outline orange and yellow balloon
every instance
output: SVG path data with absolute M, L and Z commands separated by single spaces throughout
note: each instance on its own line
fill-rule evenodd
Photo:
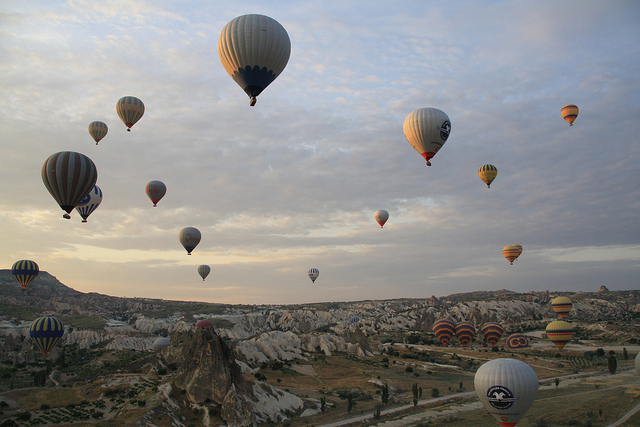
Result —
M 572 309 L 572 302 L 569 298 L 565 297 L 558 297 L 553 299 L 551 303 L 553 311 L 557 313 L 560 318 L 564 319 Z
M 561 110 L 561 114 L 564 120 L 569 123 L 570 126 L 573 126 L 573 123 L 576 119 L 578 115 L 579 111 L 578 107 L 573 104 L 569 104 L 564 106 Z
M 546 334 L 547 336 L 559 350 L 562 350 L 568 342 L 572 339 L 574 331 L 572 325 L 566 321 L 558 320 L 559 321 L 554 321 L 547 325 L 546 330 Z
M 504 247 L 502 252 L 504 257 L 509 261 L 512 266 L 514 261 L 519 257 L 522 252 L 522 245 L 513 244 L 505 247 Z
M 486 184 L 489 189 L 490 185 L 494 180 L 497 176 L 498 171 L 495 166 L 490 164 L 486 164 L 481 167 L 478 171 L 479 178 Z

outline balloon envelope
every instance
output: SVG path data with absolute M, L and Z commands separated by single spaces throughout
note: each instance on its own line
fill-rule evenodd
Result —
M 64 334 L 64 324 L 54 316 L 48 317 L 41 317 L 33 321 L 30 327 L 30 336 L 38 348 L 45 354 L 51 350 L 51 349 Z
M 573 126 L 573 123 L 577 117 L 579 112 L 579 110 L 577 106 L 573 104 L 569 104 L 564 106 L 561 110 L 561 114 L 564 120 L 570 124 L 570 126 Z
M 455 323 L 450 319 L 441 319 L 435 322 L 432 329 L 436 337 L 441 343 L 443 346 L 447 346 L 450 340 L 455 332 Z
M 202 277 L 203 281 L 205 280 L 205 279 L 209 274 L 211 270 L 209 266 L 207 265 L 200 265 L 197 270 L 199 275 Z
M 442 111 L 436 108 L 421 108 L 410 113 L 406 118 L 403 125 L 403 130 L 406 138 L 413 148 L 425 158 L 427 165 L 431 165 L 430 161 L 442 147 L 448 139 L 451 129 L 451 123 L 448 116 Z
M 319 276 L 319 270 L 315 268 L 310 268 L 308 271 L 308 275 L 314 284 L 315 282 L 315 281 Z
M 97 169 L 91 159 L 81 153 L 67 151 L 56 153 L 50 156 L 44 163 L 41 172 L 44 185 L 55 200 L 66 213 L 63 217 L 68 219 L 71 212 L 78 204 L 93 188 L 97 179 Z
M 504 257 L 509 261 L 511 265 L 513 265 L 513 261 L 519 257 L 522 252 L 522 247 L 517 247 L 520 245 L 509 245 L 505 247 L 504 247 L 502 252 Z
M 289 37 L 283 26 L 275 20 L 267 16 L 256 14 L 248 14 L 236 18 L 225 25 L 221 32 L 218 42 L 218 52 L 220 60 L 224 68 L 233 79 L 247 94 L 251 98 L 250 105 L 255 105 L 256 97 L 281 74 L 288 62 L 290 56 L 291 46 Z
M 11 270 L 13 276 L 20 285 L 24 291 L 27 287 L 37 276 L 39 272 L 39 266 L 34 261 L 28 260 L 19 260 L 14 263 Z
M 89 215 L 98 208 L 101 203 L 103 196 L 101 189 L 96 185 L 94 185 L 94 188 L 80 201 L 76 207 L 77 212 L 80 214 L 83 219 L 82 222 L 86 222 Z
M 572 309 L 572 302 L 569 298 L 565 297 L 558 297 L 553 299 L 551 303 L 552 308 L 557 315 L 562 319 L 564 319 Z
M 201 233 L 197 228 L 193 227 L 184 227 L 179 233 L 179 240 L 187 252 L 189 256 L 191 253 L 199 243 L 201 239 Z
M 116 110 L 118 115 L 122 121 L 127 127 L 127 131 L 130 131 L 130 128 L 141 119 L 145 111 L 145 106 L 141 100 L 132 96 L 125 96 L 118 100 L 116 106 Z
M 546 330 L 546 334 L 547 336 L 559 350 L 562 350 L 568 342 L 572 339 L 574 331 L 572 325 L 566 321 L 558 320 L 551 323 L 547 325 Z
M 156 207 L 158 202 L 163 198 L 166 193 L 166 187 L 164 183 L 157 180 L 152 181 L 148 182 L 145 188 L 145 192 L 153 204 L 153 207 Z
M 524 335 L 519 333 L 515 333 L 508 336 L 506 340 L 506 344 L 507 348 L 511 349 L 524 348 L 529 347 L 529 342 L 528 338 Z
M 640 376 L 640 353 L 638 353 L 635 359 L 635 366 L 636 370 Z
M 209 320 L 205 319 L 201 319 L 196 322 L 196 328 L 201 329 L 211 327 L 213 327 L 213 323 Z
M 477 371 L 474 378 L 474 386 L 479 399 L 491 415 L 495 417 L 502 427 L 513 427 L 526 413 L 534 402 L 538 389 L 538 377 L 530 366 L 519 360 L 508 358 L 501 358 L 489 361 L 482 365 Z
M 88 127 L 88 131 L 91 136 L 95 141 L 98 146 L 99 141 L 105 137 L 108 132 L 108 127 L 104 122 L 98 121 L 92 121 Z
M 169 346 L 170 342 L 170 337 L 161 337 L 156 339 L 152 345 L 152 350 L 154 351 L 158 351 Z
M 381 227 L 382 228 L 386 222 L 388 220 L 389 216 L 388 212 L 385 210 L 379 210 L 375 212 L 374 217 L 376 221 Z
M 490 164 L 486 164 L 481 167 L 478 172 L 479 178 L 486 184 L 489 189 L 490 185 L 494 180 L 497 176 L 498 171 L 495 166 Z
M 470 341 L 472 340 L 476 333 L 475 327 L 471 322 L 458 322 L 455 326 L 455 334 L 458 339 L 463 346 L 467 346 Z
M 491 346 L 495 346 L 500 339 L 504 332 L 504 328 L 500 324 L 496 322 L 486 322 L 481 328 L 481 333 L 483 336 Z

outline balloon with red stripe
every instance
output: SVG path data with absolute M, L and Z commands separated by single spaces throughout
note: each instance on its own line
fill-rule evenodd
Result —
M 433 331 L 436 337 L 441 343 L 443 346 L 447 346 L 455 332 L 455 323 L 450 319 L 440 319 L 434 323 L 433 327 Z
M 547 325 L 546 330 L 546 335 L 560 351 L 561 351 L 572 338 L 574 333 L 574 330 L 571 324 L 565 321 L 559 320 L 551 323 Z
M 551 303 L 552 308 L 558 315 L 562 320 L 568 315 L 572 308 L 572 302 L 569 298 L 565 297 L 558 297 L 553 299 Z

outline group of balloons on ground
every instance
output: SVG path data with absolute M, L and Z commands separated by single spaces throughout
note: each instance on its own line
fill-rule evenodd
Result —
M 435 321 L 432 330 L 437 338 L 443 346 L 447 346 L 454 335 L 463 347 L 466 347 L 476 334 L 476 327 L 471 323 L 466 321 L 456 322 L 449 318 L 443 318 Z M 563 320 L 556 320 L 548 324 L 546 328 L 546 335 L 559 350 L 562 350 L 565 346 L 573 337 L 573 329 L 570 323 Z M 504 328 L 498 322 L 486 322 L 480 329 L 480 333 L 490 346 L 494 346 L 498 343 L 504 332 Z M 557 297 L 551 301 L 551 306 L 555 313 L 562 319 L 564 319 L 572 309 L 572 301 L 566 297 Z M 529 347 L 529 341 L 526 335 L 519 333 L 515 333 L 508 336 L 506 340 L 506 347 L 510 349 Z

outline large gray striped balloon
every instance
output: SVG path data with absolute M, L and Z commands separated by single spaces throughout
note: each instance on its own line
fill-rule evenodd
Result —
M 41 172 L 42 178 L 45 186 L 50 193 L 63 210 L 68 213 L 62 216 L 68 219 L 70 213 L 79 203 L 93 188 L 97 180 L 97 170 L 95 165 L 91 159 L 80 153 L 68 151 L 53 153 L 44 163 Z

